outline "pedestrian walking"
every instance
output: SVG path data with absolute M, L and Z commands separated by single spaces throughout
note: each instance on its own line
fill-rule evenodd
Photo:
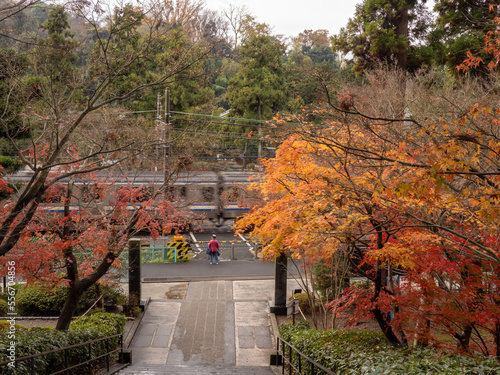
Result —
M 216 264 L 220 263 L 218 261 L 219 250 L 220 246 L 218 241 L 216 239 L 216 235 L 214 234 L 213 233 L 212 240 L 210 240 L 208 244 L 210 259 L 210 264 L 213 264 L 213 260 L 215 260 Z

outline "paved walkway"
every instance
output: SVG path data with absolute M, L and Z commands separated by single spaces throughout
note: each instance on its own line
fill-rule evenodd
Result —
M 164 371 L 168 369 L 194 369 L 206 368 L 207 373 L 218 373 L 217 369 L 223 370 L 233 369 L 234 373 L 265 374 L 274 374 L 269 365 L 270 356 L 275 346 L 269 313 L 269 300 L 274 299 L 274 280 L 243 280 L 239 281 L 212 280 L 206 281 L 179 283 L 142 283 L 142 298 L 152 298 L 131 344 L 134 365 L 128 371 L 121 373 L 134 374 L 133 369 L 148 365 L 156 366 Z M 293 280 L 288 280 L 289 296 L 297 286 Z M 144 373 L 138 369 L 136 373 Z

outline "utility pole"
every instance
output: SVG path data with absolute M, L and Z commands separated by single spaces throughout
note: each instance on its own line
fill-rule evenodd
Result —
M 162 129 L 161 118 L 161 109 L 162 111 L 161 104 L 161 93 L 158 93 L 157 98 L 157 131 Z M 159 148 L 157 145 L 156 149 L 157 153 L 157 159 L 155 160 L 159 160 Z M 158 169 L 158 166 L 156 162 L 155 163 L 155 171 L 159 170 Z M 159 137 L 163 138 L 163 131 L 162 130 Z M 159 143 L 163 144 L 163 140 L 161 138 Z
M 167 160 L 170 155 L 170 148 L 169 150 L 170 144 L 169 136 L 170 124 L 170 92 L 168 86 L 165 90 L 165 109 L 164 132 L 163 136 L 164 140 L 164 171 L 165 183 L 167 178 L 168 173 L 167 166 Z
M 170 110 L 170 91 L 168 87 L 165 90 L 165 138 L 166 144 L 169 148 L 169 139 L 170 117 L 171 119 Z M 169 156 L 170 152 L 168 150 L 165 156 Z

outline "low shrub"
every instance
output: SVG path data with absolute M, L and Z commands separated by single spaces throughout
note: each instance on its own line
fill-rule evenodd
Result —
M 339 331 L 329 330 L 321 331 L 309 329 L 306 324 L 298 324 L 294 326 L 289 323 L 279 325 L 280 336 L 290 343 L 303 353 L 322 365 L 339 374 L 437 374 L 473 374 L 500 375 L 498 361 L 493 357 L 474 358 L 451 354 L 445 355 L 428 348 L 399 349 L 392 347 L 381 333 L 365 331 Z
M 0 316 L 6 316 L 8 311 L 8 304 L 6 300 L 2 299 L 0 299 Z
M 10 173 L 17 171 L 19 171 L 23 166 L 22 162 L 18 159 L 6 156 L 0 156 L 0 165 L 4 168 Z
M 62 287 L 50 288 L 37 284 L 34 284 L 28 285 L 18 291 L 16 297 L 16 308 L 19 314 L 23 316 L 58 316 L 62 308 L 67 294 L 66 289 Z
M 16 287 L 16 310 L 20 316 L 58 316 L 64 304 L 67 293 L 67 288 L 63 286 L 55 287 L 48 287 L 38 284 L 31 284 L 25 285 L 18 284 Z M 126 298 L 122 290 L 106 285 L 99 285 L 99 292 L 103 297 L 105 310 L 109 312 L 114 311 L 118 305 L 124 305 Z M 96 287 L 92 287 L 84 292 L 78 304 L 78 310 L 83 312 L 90 308 L 98 298 Z M 0 313 L 4 302 L 8 295 L 0 293 Z M 102 303 L 98 302 L 99 308 Z
M 123 306 L 123 312 L 127 317 L 131 317 L 135 318 L 139 316 L 142 311 L 142 310 L 139 305 L 139 302 L 136 295 L 129 295 L 128 298 L 128 302 L 124 305 Z
M 99 291 L 97 291 L 97 287 L 93 286 L 83 293 L 80 304 L 81 308 L 90 308 L 95 301 L 99 298 L 98 293 L 101 295 L 104 301 L 104 307 L 106 311 L 110 312 L 117 308 L 118 305 L 122 305 L 126 303 L 126 296 L 122 290 L 108 285 L 103 284 L 99 284 Z M 97 302 L 97 306 L 101 307 L 101 301 Z
M 7 330 L 11 328 L 11 322 L 6 320 L 0 320 L 0 331 L 4 330 L 8 329 Z M 16 323 L 14 325 L 16 329 L 28 329 L 24 326 Z
M 83 317 L 73 322 L 67 331 L 58 331 L 48 328 L 16 329 L 15 335 L 16 347 L 16 358 L 81 343 L 105 337 L 119 333 L 123 333 L 124 324 L 126 319 L 122 316 L 105 313 L 100 313 L 87 317 Z M 36 375 L 45 375 L 65 368 L 64 352 L 57 352 L 52 355 L 39 357 L 35 361 Z M 88 357 L 88 346 L 84 346 L 70 349 L 67 354 L 68 358 L 68 366 L 74 365 L 82 359 Z M 15 374 L 24 375 L 32 374 L 30 362 L 20 361 L 17 365 Z M 106 349 L 106 341 L 92 344 L 92 355 L 97 356 L 104 353 Z M 0 348 L 7 348 L 10 344 L 10 340 L 5 332 L 0 331 Z M 6 350 L 0 350 L 0 362 L 8 360 Z M 117 347 L 120 339 L 115 339 L 108 342 L 109 348 Z
M 118 334 L 123 332 L 126 320 L 126 318 L 122 315 L 112 314 L 100 312 L 87 316 L 80 317 L 72 322 L 69 329 L 80 330 L 84 330 L 90 328 L 98 327 L 100 331 L 100 336 L 106 336 Z
M 309 299 L 307 293 L 297 293 L 293 294 L 289 299 L 289 300 L 294 299 L 298 299 L 299 301 L 299 308 L 300 308 L 302 312 L 307 313 L 311 312 L 311 308 Z

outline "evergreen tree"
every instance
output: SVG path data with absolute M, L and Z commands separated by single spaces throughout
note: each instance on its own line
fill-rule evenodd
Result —
M 332 50 L 327 30 L 306 30 L 293 39 L 293 49 L 287 54 L 285 67 L 287 86 L 291 93 L 291 99 L 290 108 L 296 108 L 301 105 L 309 105 L 314 102 L 323 100 L 324 89 L 322 83 L 332 79 L 334 71 L 339 70 L 339 65 L 337 61 L 337 56 Z
M 11 144 L 15 139 L 26 138 L 30 136 L 30 132 L 23 126 L 23 120 L 21 116 L 24 91 L 20 83 L 21 77 L 26 73 L 27 67 L 27 58 L 19 54 L 12 48 L 0 49 L 0 155 L 9 156 L 13 156 L 17 154 Z
M 284 46 L 278 41 L 272 42 L 269 36 L 262 35 L 254 35 L 241 47 L 240 54 L 242 58 L 241 63 L 241 68 L 237 75 L 230 80 L 228 89 L 229 95 L 229 104 L 235 115 L 247 118 L 265 119 L 270 117 L 277 111 L 283 108 L 287 98 L 286 91 L 284 85 L 284 72 L 282 58 L 284 51 Z
M 487 32 L 495 29 L 496 25 L 493 21 L 497 14 L 497 8 L 490 8 L 494 2 L 487 0 L 436 0 L 434 9 L 437 13 L 436 27 L 432 34 L 432 41 L 439 52 L 439 63 L 447 65 L 451 71 L 456 71 L 456 66 L 462 63 L 466 58 L 468 52 L 481 57 L 486 63 L 481 69 L 483 69 L 491 59 L 491 55 L 487 54 L 483 49 L 484 43 L 484 37 Z M 478 69 L 475 68 L 471 70 L 478 74 Z M 482 74 L 487 74 L 484 69 Z
M 31 95 L 34 99 L 43 97 L 43 101 L 48 105 L 55 116 L 59 118 L 66 109 L 74 104 L 73 101 L 77 99 L 80 88 L 81 82 L 77 77 L 78 74 L 76 64 L 78 56 L 73 52 L 77 45 L 74 35 L 70 30 L 67 14 L 62 6 L 56 6 L 49 12 L 47 21 L 40 27 L 47 32 L 47 38 L 38 42 L 33 54 L 33 74 L 25 78 L 25 84 L 32 90 Z
M 429 29 L 431 20 L 430 15 L 424 5 L 425 1 L 411 0 L 364 0 L 363 3 L 357 5 L 354 17 L 350 19 L 347 26 L 341 29 L 339 34 L 331 38 L 334 50 L 353 54 L 354 64 L 354 70 L 360 75 L 364 69 L 372 67 L 379 62 L 394 65 L 403 70 L 416 70 L 422 64 L 418 51 L 419 47 L 418 43 L 425 39 Z

